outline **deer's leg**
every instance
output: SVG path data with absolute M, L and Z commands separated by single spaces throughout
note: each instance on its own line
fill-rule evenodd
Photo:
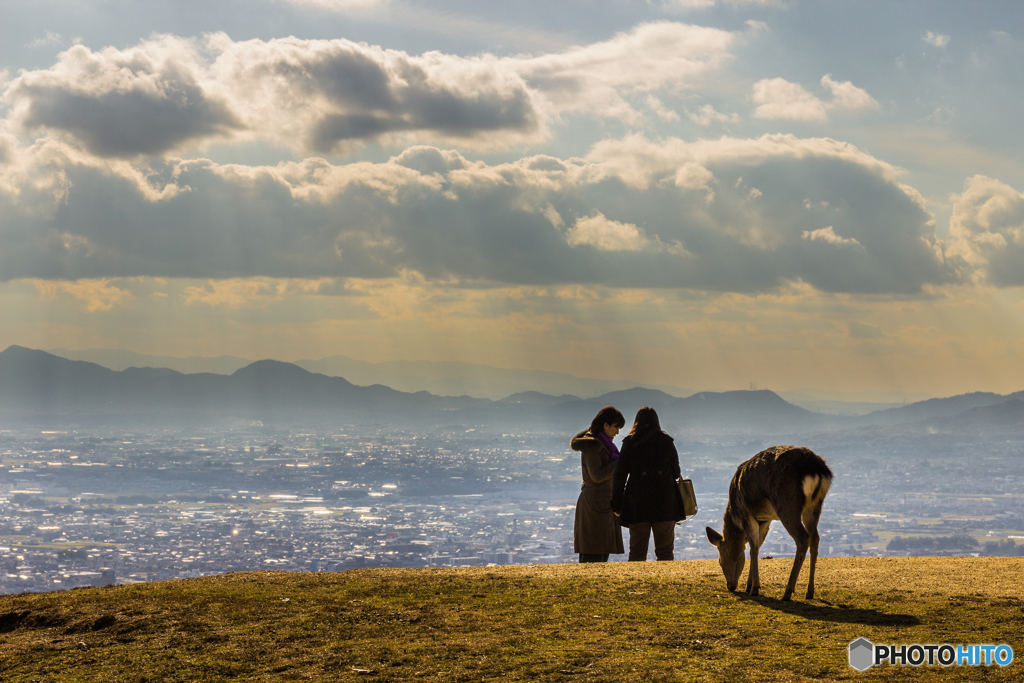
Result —
M 810 600 L 814 598 L 814 587 L 816 563 L 820 538 L 817 527 L 821 512 L 822 507 L 820 503 L 803 523 L 809 531 L 810 561 L 808 586 L 806 595 L 806 599 Z
M 749 541 L 750 545 L 751 565 L 748 575 L 747 590 L 748 595 L 759 595 L 760 588 L 758 562 L 760 548 L 763 544 L 765 538 L 769 530 L 771 520 L 763 522 L 753 522 L 756 526 L 756 530 L 754 533 L 757 542 Z
M 748 516 L 744 525 L 744 530 L 750 549 L 750 568 L 748 573 L 747 590 L 748 595 L 753 596 L 759 595 L 760 587 L 758 563 L 759 550 L 761 538 L 759 526 L 756 520 L 752 516 Z
M 792 569 L 782 600 L 789 601 L 795 589 L 798 577 L 809 546 L 809 535 L 803 524 L 802 519 L 797 515 L 789 516 L 780 520 L 793 538 L 796 544 L 796 552 Z

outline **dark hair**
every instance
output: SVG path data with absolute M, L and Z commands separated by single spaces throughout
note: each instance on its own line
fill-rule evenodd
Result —
M 644 406 L 638 410 L 634 423 L 629 435 L 634 437 L 638 434 L 653 431 L 661 431 L 660 422 L 658 415 L 654 408 Z
M 606 406 L 599 411 L 592 421 L 590 428 L 590 433 L 595 436 L 602 431 L 605 425 L 610 425 L 621 428 L 625 425 L 625 419 L 621 412 L 612 406 Z

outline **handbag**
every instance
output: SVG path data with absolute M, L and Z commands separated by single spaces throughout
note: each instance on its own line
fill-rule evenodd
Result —
M 698 508 L 694 490 L 691 479 L 680 479 L 675 482 L 682 497 L 683 505 L 683 510 L 685 517 L 689 518 L 694 516 L 697 512 Z

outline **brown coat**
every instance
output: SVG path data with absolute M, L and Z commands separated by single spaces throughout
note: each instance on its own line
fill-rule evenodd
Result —
M 572 449 L 581 452 L 581 460 L 583 481 L 575 512 L 574 537 L 574 552 L 590 554 L 620 554 L 624 552 L 621 528 L 611 508 L 612 487 L 617 461 L 612 461 L 610 450 L 587 430 L 573 437 L 570 444 Z

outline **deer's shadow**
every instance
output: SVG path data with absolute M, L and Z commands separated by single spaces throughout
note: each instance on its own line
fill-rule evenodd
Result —
M 835 604 L 822 600 L 811 602 L 798 600 L 786 601 L 762 595 L 751 597 L 743 593 L 738 593 L 740 599 L 753 601 L 766 608 L 806 619 L 872 626 L 901 627 L 915 626 L 921 623 L 918 617 L 912 615 L 893 613 L 872 609 L 858 608 L 843 604 Z

